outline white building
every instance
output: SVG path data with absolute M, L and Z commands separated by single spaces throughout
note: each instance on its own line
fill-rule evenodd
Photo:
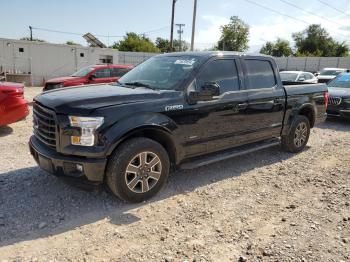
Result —
M 41 85 L 48 79 L 60 76 L 66 76 L 71 74 L 84 66 L 103 63 L 126 64 L 138 64 L 155 54 L 142 53 L 120 52 L 115 49 L 77 46 L 26 41 L 7 39 L 0 38 L 0 74 L 6 75 L 8 80 L 21 82 L 25 82 L 30 85 Z

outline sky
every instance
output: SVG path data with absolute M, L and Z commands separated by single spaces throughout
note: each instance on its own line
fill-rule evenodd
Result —
M 29 35 L 29 25 L 39 29 L 33 29 L 33 37 L 54 43 L 65 43 L 68 39 L 86 46 L 85 40 L 80 36 L 88 32 L 97 35 L 99 39 L 107 45 L 119 40 L 128 32 L 144 33 L 153 40 L 157 37 L 170 38 L 171 10 L 172 0 L 34 0 L 30 1 L 22 0 L 2 0 L 0 18 L 0 38 L 18 39 Z M 305 29 L 309 24 L 317 23 L 326 28 L 332 37 L 339 41 L 345 41 L 350 45 L 350 0 L 340 0 L 334 1 L 322 0 L 198 0 L 195 45 L 196 49 L 210 48 L 220 39 L 220 26 L 228 23 L 231 16 L 237 16 L 250 25 L 249 47 L 252 52 L 258 51 L 266 41 L 275 41 L 278 37 L 286 39 L 292 42 L 291 34 Z M 177 0 L 175 14 L 175 23 L 185 24 L 183 36 L 185 40 L 190 41 L 191 35 L 193 4 L 193 0 Z M 57 33 L 45 31 L 40 29 L 47 29 L 76 34 Z M 340 11 L 327 6 L 321 2 L 327 3 Z M 174 37 L 178 38 L 177 30 L 175 26 Z M 296 7 L 287 4 L 290 3 Z

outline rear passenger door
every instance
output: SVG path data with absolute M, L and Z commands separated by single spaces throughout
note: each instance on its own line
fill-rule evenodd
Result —
M 275 62 L 269 58 L 255 57 L 257 58 L 248 58 L 242 59 L 245 77 L 244 78 L 245 86 L 248 97 L 248 105 L 246 113 L 246 120 L 249 125 L 247 129 L 247 139 L 251 142 L 257 141 L 273 137 L 277 137 L 280 135 L 285 109 L 285 92 L 281 82 L 277 78 L 278 73 L 276 69 Z

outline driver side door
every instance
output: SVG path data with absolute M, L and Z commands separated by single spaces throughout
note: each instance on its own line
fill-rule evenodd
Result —
M 220 89 L 220 95 L 214 98 L 210 101 L 199 101 L 194 105 L 190 105 L 186 114 L 189 119 L 191 119 L 186 127 L 185 138 L 185 150 L 188 156 L 193 156 L 198 154 L 209 153 L 233 147 L 242 144 L 245 140 L 245 136 L 244 132 L 246 128 L 245 121 L 245 117 L 248 98 L 246 92 L 242 88 L 241 80 L 243 77 L 240 72 L 240 60 L 233 58 L 215 59 L 207 62 L 197 76 L 195 81 L 197 90 L 207 83 L 216 83 Z

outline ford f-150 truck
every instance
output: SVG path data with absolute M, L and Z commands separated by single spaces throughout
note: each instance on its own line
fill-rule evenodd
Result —
M 170 170 L 177 168 L 187 169 L 201 166 L 265 148 L 281 144 L 283 149 L 292 152 L 302 151 L 309 139 L 310 129 L 317 123 L 325 119 L 328 99 L 327 87 L 323 84 L 312 84 L 283 86 L 274 59 L 268 56 L 246 54 L 231 52 L 189 52 L 165 54 L 153 57 L 131 70 L 114 84 L 70 88 L 48 91 L 36 97 L 33 107 L 34 115 L 34 133 L 29 142 L 31 153 L 41 168 L 58 176 L 72 177 L 95 183 L 106 182 L 113 193 L 124 200 L 134 202 L 142 201 L 152 196 L 160 190 L 167 178 Z

